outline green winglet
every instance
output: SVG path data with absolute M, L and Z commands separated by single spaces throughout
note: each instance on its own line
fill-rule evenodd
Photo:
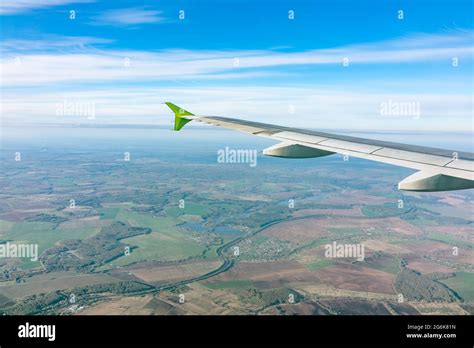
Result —
M 174 112 L 175 116 L 174 131 L 178 131 L 186 124 L 192 120 L 190 119 L 182 118 L 182 116 L 193 116 L 195 115 L 189 112 L 170 102 L 165 102 L 166 105 Z

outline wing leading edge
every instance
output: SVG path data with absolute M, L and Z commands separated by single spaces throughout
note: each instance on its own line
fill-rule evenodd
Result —
M 287 158 L 305 158 L 326 156 L 336 153 L 419 170 L 402 181 L 398 184 L 399 189 L 411 191 L 444 191 L 474 188 L 474 154 L 470 152 L 459 152 L 427 147 L 375 140 L 300 129 L 230 118 L 215 116 L 203 116 L 195 115 L 171 103 L 165 102 L 175 114 L 175 123 L 174 130 L 178 131 L 187 123 L 193 120 L 238 131 L 263 137 L 271 138 L 280 142 L 262 151 L 264 155 Z

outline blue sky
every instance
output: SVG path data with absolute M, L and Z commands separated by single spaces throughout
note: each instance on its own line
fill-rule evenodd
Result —
M 8 123 L 113 123 L 168 124 L 167 112 L 161 103 L 168 99 L 197 113 L 238 117 L 299 127 L 379 130 L 464 131 L 472 129 L 473 53 L 474 55 L 472 1 L 295 1 L 136 1 L 4 0 L 0 6 L 3 122 Z M 380 111 L 387 105 L 414 107 L 407 114 L 398 114 L 394 108 L 388 114 Z M 94 107 L 94 117 L 85 117 L 81 112 L 83 105 Z M 60 105 L 70 105 L 73 111 L 66 116 L 57 112 Z M 289 18 L 289 10 L 294 11 L 294 19 Z M 70 19 L 70 11 L 75 11 L 75 19 Z M 179 19 L 180 11 L 184 11 L 184 19 Z M 402 9 L 403 19 L 398 18 Z

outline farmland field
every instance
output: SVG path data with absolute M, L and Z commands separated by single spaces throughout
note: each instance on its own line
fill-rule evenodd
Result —
M 56 138 L 22 147 L 27 160 L 19 162 L 10 160 L 18 144 L 6 142 L 0 153 L 5 164 L 0 176 L 3 186 L 0 196 L 0 244 L 24 243 L 38 246 L 38 261 L 20 257 L 0 257 L 0 313 L 7 314 L 284 314 L 318 315 L 359 314 L 401 315 L 424 314 L 469 314 L 474 305 L 474 239 L 473 220 L 469 213 L 474 197 L 471 191 L 436 193 L 402 193 L 390 184 L 409 174 L 409 170 L 352 159 L 349 164 L 336 157 L 290 161 L 259 156 L 257 166 L 218 164 L 215 155 L 222 143 L 210 142 L 204 147 L 187 148 L 185 157 L 176 156 L 177 148 L 163 145 L 170 141 L 168 130 L 154 128 L 149 137 L 133 137 L 93 144 L 73 142 L 73 148 L 57 148 Z M 361 181 L 350 181 L 354 171 L 363 171 L 368 175 Z M 133 154 L 131 162 L 122 161 L 123 145 Z M 252 145 L 260 148 L 268 144 L 268 140 L 259 140 Z M 246 143 L 249 139 L 236 137 L 235 147 Z M 77 300 L 73 306 L 67 301 L 72 294 Z

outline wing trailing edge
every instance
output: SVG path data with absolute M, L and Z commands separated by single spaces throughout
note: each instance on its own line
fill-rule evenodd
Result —
M 245 133 L 273 139 L 280 142 L 264 150 L 263 155 L 287 158 L 306 158 L 327 156 L 335 153 L 414 169 L 418 171 L 398 183 L 399 190 L 432 192 L 433 191 L 444 191 L 474 188 L 474 154 L 470 152 L 462 152 L 412 145 L 362 138 L 281 126 L 218 116 L 203 116 L 195 115 L 170 102 L 165 103 L 175 114 L 174 130 L 178 131 L 186 124 L 192 120 L 239 131 Z

